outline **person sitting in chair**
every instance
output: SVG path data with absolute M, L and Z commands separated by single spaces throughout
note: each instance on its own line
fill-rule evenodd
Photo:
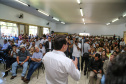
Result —
M 37 47 L 35 47 L 35 51 L 37 52 L 34 52 L 32 58 L 31 56 L 31 61 L 30 65 L 27 76 L 24 80 L 25 83 L 28 83 L 30 80 L 30 78 L 34 71 L 40 66 L 41 62 L 41 60 L 43 56 L 41 52 L 39 52 L 39 48 Z
M 90 84 L 94 84 L 94 77 L 97 77 L 96 84 L 100 84 L 100 81 L 102 77 L 102 60 L 100 58 L 100 54 L 96 53 L 94 58 L 91 59 L 89 63 L 89 69 L 91 72 L 90 71 L 90 76 L 89 80 Z
M 16 76 L 16 70 L 18 65 L 23 66 L 23 71 L 22 72 L 21 79 L 23 80 L 27 70 L 28 62 L 28 61 L 30 57 L 29 51 L 27 51 L 24 45 L 21 45 L 20 47 L 20 51 L 18 52 L 16 60 L 18 60 L 12 64 L 12 77 L 9 79 L 14 79 Z

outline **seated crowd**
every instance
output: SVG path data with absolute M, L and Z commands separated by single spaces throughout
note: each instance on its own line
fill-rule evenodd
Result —
M 109 38 L 105 37 L 97 36 L 81 36 L 74 34 L 72 35 L 66 35 L 66 39 L 68 46 L 67 51 L 65 51 L 66 56 L 70 58 L 71 59 L 75 60 L 76 57 L 78 60 L 78 64 L 77 66 L 80 71 L 83 71 L 83 62 L 85 61 L 84 75 L 90 71 L 89 78 L 89 80 L 90 84 L 94 84 L 94 79 L 96 79 L 96 84 L 109 84 L 109 83 L 105 83 L 105 79 L 107 82 L 111 82 L 110 81 L 109 79 L 106 79 L 106 77 L 110 78 L 107 74 L 111 72 L 107 72 L 108 68 L 111 68 L 111 71 L 113 70 L 115 70 L 108 66 L 113 63 L 114 58 L 120 57 L 118 56 L 122 53 L 126 52 L 126 46 L 123 38 L 119 39 L 120 38 L 115 38 L 115 36 Z M 21 78 L 24 82 L 28 83 L 30 80 L 31 76 L 35 70 L 39 67 L 42 62 L 42 59 L 46 52 L 51 52 L 54 48 L 53 49 L 54 43 L 53 44 L 54 37 L 58 36 L 54 34 L 48 35 L 50 34 L 44 35 L 41 39 L 37 34 L 36 36 L 30 35 L 28 37 L 27 33 L 25 36 L 24 34 L 17 37 L 16 36 L 16 35 L 10 39 L 10 37 L 5 36 L 1 37 L 4 39 L 4 43 L 3 46 L 0 47 L 0 60 L 1 58 L 0 62 L 5 62 L 6 66 L 6 69 L 4 77 L 6 77 L 7 76 L 9 71 L 12 69 L 12 77 L 9 79 L 13 79 L 17 76 L 16 71 L 18 66 L 22 66 L 23 68 L 21 76 Z M 27 76 L 26 73 L 28 65 L 29 63 L 28 75 L 27 73 Z M 81 65 L 80 63 L 80 57 L 81 58 Z M 25 74 L 27 78 L 23 78 L 25 77 Z M 111 84 L 115 84 L 117 83 L 113 83 Z

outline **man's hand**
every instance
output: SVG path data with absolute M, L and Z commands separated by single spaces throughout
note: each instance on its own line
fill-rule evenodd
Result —
M 98 73 L 96 72 L 98 71 L 94 70 L 93 69 L 94 73 Z
M 77 65 L 78 63 L 78 59 L 76 57 L 74 61 L 72 60 L 76 68 L 77 69 L 78 69 Z
M 23 62 L 19 65 L 23 65 L 24 63 Z

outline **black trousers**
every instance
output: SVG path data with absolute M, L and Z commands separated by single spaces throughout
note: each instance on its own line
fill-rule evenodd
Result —
M 12 64 L 16 61 L 16 58 L 11 57 L 7 57 L 6 60 L 6 69 L 10 68 Z
M 81 59 L 81 71 L 83 71 L 83 65 L 84 61 L 85 63 L 84 73 L 86 73 L 89 61 L 89 58 L 87 57 L 82 56 Z

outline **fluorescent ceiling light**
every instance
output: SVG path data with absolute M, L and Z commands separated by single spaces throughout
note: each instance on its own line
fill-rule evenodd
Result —
M 83 23 L 85 21 L 83 17 L 82 19 Z
M 80 10 L 81 16 L 83 16 L 83 12 L 81 7 Z
M 80 0 L 77 0 L 77 3 L 80 4 Z
M 59 19 L 54 17 L 53 18 L 54 20 L 59 21 Z
M 63 24 L 65 24 L 65 22 L 60 22 Z
M 48 16 L 50 15 L 41 10 L 39 10 L 37 11 L 47 16 Z
M 115 22 L 119 20 L 117 17 L 116 19 L 112 20 L 112 22 Z
M 111 24 L 109 23 L 105 24 L 107 25 Z
M 123 16 L 124 18 L 126 15 L 125 13 Z
M 27 6 L 29 5 L 19 0 L 15 0 L 18 2 L 26 6 Z

